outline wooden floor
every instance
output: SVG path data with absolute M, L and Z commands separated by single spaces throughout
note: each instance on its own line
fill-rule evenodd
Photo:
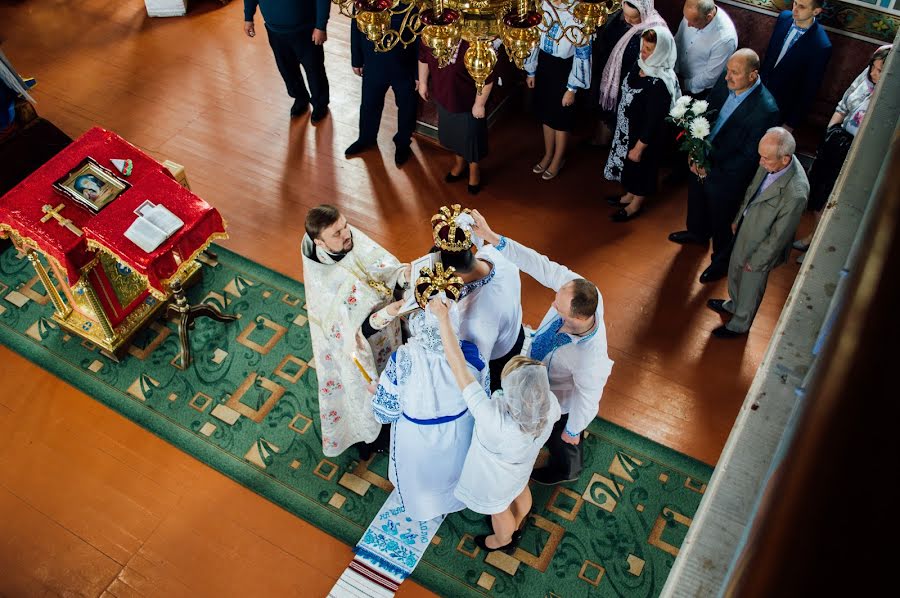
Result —
M 427 142 L 414 142 L 414 158 L 400 171 L 393 165 L 393 111 L 387 108 L 380 152 L 347 161 L 342 150 L 356 138 L 360 82 L 349 70 L 348 21 L 333 16 L 325 49 L 332 96 L 331 116 L 315 127 L 305 117 L 290 121 L 288 99 L 257 17 L 260 35 L 252 40 L 242 35 L 242 2 L 192 1 L 186 18 L 149 19 L 140 2 L 31 0 L 0 4 L 0 35 L 5 53 L 22 74 L 37 77 L 38 112 L 74 137 L 96 124 L 111 129 L 157 158 L 184 163 L 194 191 L 223 212 L 231 235 L 225 246 L 289 276 L 301 278 L 299 248 L 305 211 L 320 202 L 336 203 L 353 222 L 402 259 L 417 257 L 430 243 L 429 218 L 440 205 L 456 201 L 481 210 L 495 229 L 542 251 L 596 282 L 604 297 L 610 356 L 616 362 L 600 406 L 600 416 L 708 463 L 716 462 L 798 269 L 793 263 L 774 272 L 758 318 L 746 340 L 712 340 L 708 334 L 721 320 L 704 306 L 707 298 L 724 296 L 725 281 L 706 287 L 696 281 L 708 258 L 704 251 L 670 244 L 665 235 L 683 227 L 686 190 L 677 187 L 659 195 L 640 219 L 624 225 L 611 224 L 603 197 L 616 190 L 601 178 L 604 153 L 576 147 L 558 180 L 543 182 L 529 172 L 541 152 L 540 127 L 524 114 L 507 117 L 491 133 L 491 155 L 483 162 L 485 190 L 474 200 L 463 186 L 442 183 L 452 158 Z M 0 346 L 0 595 L 173 596 L 324 596 L 351 558 L 351 549 L 189 457 L 13 353 Z M 526 322 L 537 324 L 552 295 L 525 278 L 522 290 Z M 401 597 L 430 595 L 411 581 L 401 588 Z

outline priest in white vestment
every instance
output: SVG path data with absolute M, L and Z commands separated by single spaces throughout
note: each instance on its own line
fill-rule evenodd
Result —
M 471 440 L 474 422 L 454 378 L 444 353 L 437 318 L 427 309 L 413 312 L 408 321 L 411 338 L 390 357 L 372 400 L 373 411 L 380 422 L 392 423 L 389 472 L 389 478 L 396 488 L 408 515 L 419 522 L 461 510 L 466 506 L 454 494 Z M 484 391 L 488 389 L 488 367 L 474 343 L 461 340 L 460 346 L 470 373 Z M 454 329 L 459 330 L 459 307 L 453 302 L 449 311 Z
M 368 383 L 361 369 L 375 380 L 393 352 L 401 343 L 400 321 L 393 317 L 399 304 L 393 302 L 395 288 L 405 286 L 406 266 L 360 231 L 350 226 L 337 209 L 326 204 L 311 209 L 306 220 L 306 231 L 302 243 L 302 259 L 307 306 L 318 387 L 323 452 L 325 456 L 337 456 L 353 444 L 362 443 L 361 456 L 366 457 L 383 426 L 373 415 L 369 402 Z
M 500 389 L 500 373 L 507 362 L 522 351 L 525 336 L 522 325 L 521 282 L 518 268 L 491 245 L 478 246 L 482 243 L 472 232 L 474 221 L 469 211 L 455 204 L 449 207 L 443 207 L 432 219 L 434 241 L 444 267 L 453 267 L 465 283 L 459 301 L 461 316 L 460 338 L 473 342 L 489 361 L 491 391 Z M 471 252 L 474 245 L 478 253 Z

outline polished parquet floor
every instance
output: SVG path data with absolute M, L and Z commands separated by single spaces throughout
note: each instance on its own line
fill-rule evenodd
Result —
M 22 74 L 37 77 L 37 111 L 74 138 L 95 124 L 111 129 L 155 157 L 184 164 L 194 191 L 220 210 L 230 226 L 227 247 L 287 275 L 302 278 L 298 251 L 306 209 L 324 201 L 338 205 L 350 220 L 402 259 L 416 258 L 430 243 L 429 217 L 441 205 L 456 201 L 481 210 L 495 229 L 540 250 L 596 282 L 604 297 L 610 356 L 616 362 L 601 403 L 600 416 L 710 464 L 716 462 L 769 339 L 798 267 L 792 263 L 774 272 L 759 315 L 747 340 L 717 340 L 708 336 L 720 318 L 704 307 L 707 298 L 724 296 L 725 281 L 706 287 L 696 281 L 708 258 L 700 248 L 682 248 L 665 240 L 668 233 L 683 227 L 686 191 L 683 187 L 664 190 L 640 218 L 628 224 L 611 224 L 603 197 L 616 190 L 601 178 L 604 153 L 575 147 L 560 177 L 547 183 L 529 173 L 541 153 L 540 126 L 527 115 L 511 112 L 492 131 L 482 193 L 472 199 L 461 182 L 449 187 L 442 181 L 452 158 L 428 141 L 414 141 L 414 158 L 400 171 L 393 165 L 393 101 L 388 99 L 380 150 L 346 161 L 342 150 L 356 138 L 360 82 L 349 69 L 348 20 L 333 15 L 325 48 L 332 95 L 331 116 L 315 127 L 304 117 L 290 121 L 288 99 L 264 35 L 249 39 L 242 34 L 242 3 L 193 0 L 186 18 L 148 19 L 142 3 L 113 0 L 22 0 L 0 2 L 0 39 L 5 53 Z M 351 558 L 351 549 L 170 446 L 8 350 L 0 346 L 0 596 L 324 596 Z M 537 324 L 552 295 L 526 277 L 522 286 L 526 322 Z M 399 592 L 405 597 L 431 595 L 410 581 Z

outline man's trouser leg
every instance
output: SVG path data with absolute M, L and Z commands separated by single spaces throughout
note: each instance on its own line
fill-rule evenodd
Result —
M 575 445 L 564 442 L 561 437 L 568 420 L 568 414 L 564 414 L 558 422 L 554 425 L 553 430 L 547 444 L 550 456 L 547 466 L 548 470 L 562 479 L 567 480 L 578 478 L 583 468 L 583 433 L 580 443 Z
M 489 361 L 490 385 L 491 393 L 501 388 L 501 377 L 502 371 L 506 364 L 515 356 L 521 354 L 522 348 L 524 344 L 525 336 L 524 328 L 520 326 L 520 332 L 514 345 L 510 351 L 505 355 L 497 359 Z
M 299 58 L 304 70 L 309 86 L 310 99 L 314 110 L 321 110 L 328 106 L 330 99 L 329 85 L 325 69 L 324 58 L 324 47 L 313 43 L 310 36 L 309 41 L 299 40 L 303 47 L 303 51 Z M 307 32 L 301 32 L 300 36 L 306 36 Z
M 736 275 L 733 271 L 729 277 L 729 293 L 731 297 L 730 305 L 725 306 L 735 314 L 725 327 L 730 331 L 743 333 L 749 331 L 762 300 L 770 271 L 746 272 L 742 267 Z M 732 283 L 732 277 L 736 280 Z
M 700 179 L 691 173 L 689 182 L 686 227 L 688 231 L 700 239 L 709 239 L 711 235 L 711 229 L 710 216 L 708 212 L 708 202 L 706 196 L 706 191 Z
M 390 83 L 380 74 L 369 74 L 363 70 L 362 97 L 360 108 L 359 131 L 359 140 L 367 144 L 373 144 L 377 142 L 377 137 L 381 122 L 385 95 Z
M 300 60 L 296 50 L 296 44 L 293 36 L 289 36 L 273 32 L 266 27 L 267 36 L 275 59 L 276 65 L 285 83 L 289 96 L 297 100 L 309 102 L 310 96 L 306 87 L 300 67 Z
M 393 139 L 397 147 L 409 146 L 415 127 L 417 104 L 417 93 L 415 89 L 415 79 L 413 74 L 395 74 L 391 83 L 398 112 L 398 119 L 397 132 Z

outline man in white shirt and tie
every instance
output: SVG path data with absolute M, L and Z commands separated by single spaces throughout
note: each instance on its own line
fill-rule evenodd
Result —
M 531 249 L 492 231 L 479 211 L 472 211 L 475 224 L 473 232 L 492 245 L 507 259 L 542 285 L 555 291 L 557 296 L 533 337 L 528 356 L 544 363 L 547 367 L 550 388 L 559 401 L 562 417 L 555 425 L 547 443 L 550 454 L 548 465 L 534 471 L 531 478 L 540 484 L 550 485 L 577 480 L 583 468 L 582 439 L 584 431 L 597 415 L 599 402 L 613 363 L 608 357 L 602 298 L 596 286 L 574 272 Z
M 703 99 L 723 72 L 727 61 L 738 47 L 738 37 L 734 24 L 728 15 L 711 0 L 686 0 L 683 9 L 683 17 L 675 37 L 678 56 L 676 66 L 684 93 Z

